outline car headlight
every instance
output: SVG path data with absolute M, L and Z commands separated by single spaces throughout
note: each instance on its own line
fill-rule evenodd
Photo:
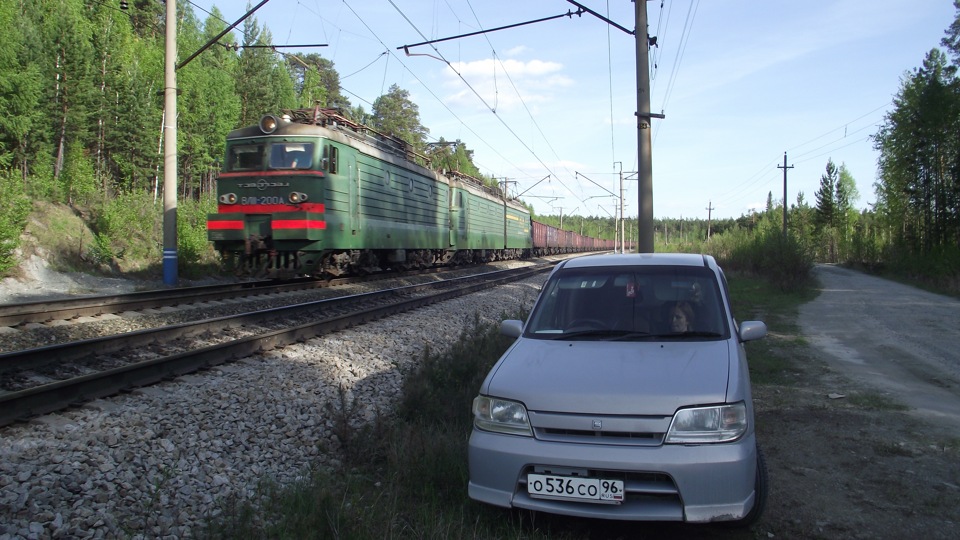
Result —
M 532 432 L 524 405 L 518 402 L 479 395 L 473 402 L 474 425 L 481 430 L 517 435 L 532 436 Z
M 746 405 L 741 402 L 729 405 L 689 408 L 680 410 L 675 414 L 665 440 L 666 444 L 693 444 L 727 442 L 735 440 L 744 434 L 747 429 Z

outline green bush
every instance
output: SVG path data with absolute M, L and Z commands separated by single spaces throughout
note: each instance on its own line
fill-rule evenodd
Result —
M 99 265 L 110 265 L 116 255 L 111 248 L 111 243 L 108 237 L 99 233 L 94 234 L 93 244 L 88 249 L 86 253 L 87 260 Z
M 151 193 L 137 192 L 135 193 L 120 193 L 97 210 L 94 226 L 95 232 L 106 237 L 117 256 L 131 260 L 159 261 L 161 256 L 162 214 L 162 205 L 154 201 Z
M 0 171 L 0 192 L 4 193 L 0 201 L 0 274 L 6 274 L 17 265 L 16 251 L 20 244 L 20 238 L 26 224 L 32 205 L 30 200 L 24 192 L 24 185 L 16 171 Z
M 771 227 L 760 227 L 752 232 L 737 230 L 715 236 L 706 244 L 706 248 L 726 270 L 759 276 L 766 280 L 783 291 L 795 291 L 805 286 L 810 279 L 813 266 L 813 258 L 796 238 L 791 235 L 784 237 L 781 231 Z
M 198 200 L 191 199 L 183 200 L 178 203 L 177 216 L 177 237 L 178 261 L 181 266 L 185 265 L 190 266 L 214 260 L 214 252 L 212 246 L 207 237 L 206 224 L 207 214 L 216 213 L 216 198 L 212 195 L 203 196 Z
M 53 168 L 49 161 L 45 160 L 41 160 L 32 164 L 29 177 L 24 184 L 23 191 L 30 197 L 35 200 L 42 200 L 57 203 L 62 202 L 61 194 L 54 176 Z
M 874 269 L 885 275 L 931 288 L 944 293 L 956 295 L 960 293 L 960 247 L 947 245 L 935 247 L 924 254 L 911 246 L 890 244 L 883 255 L 884 265 L 875 265 Z
M 94 211 L 96 216 L 94 226 L 97 237 L 96 244 L 87 255 L 93 258 L 110 253 L 127 261 L 130 267 L 159 266 L 162 257 L 164 221 L 164 208 L 161 200 L 155 200 L 151 192 L 136 192 L 119 194 Z M 216 257 L 206 233 L 206 215 L 216 211 L 216 202 L 213 196 L 204 196 L 200 200 L 188 199 L 180 200 L 177 204 L 177 251 L 178 265 L 187 275 L 208 275 L 216 265 Z
M 60 180 L 65 200 L 71 204 L 85 204 L 98 193 L 98 184 L 93 164 L 87 156 L 79 143 L 74 142 L 68 145 L 63 169 L 60 175 Z

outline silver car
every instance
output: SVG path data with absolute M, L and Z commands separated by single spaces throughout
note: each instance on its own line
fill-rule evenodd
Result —
M 469 497 L 488 504 L 583 517 L 628 520 L 753 523 L 765 507 L 767 476 L 765 462 L 756 440 L 750 381 L 743 342 L 766 336 L 766 324 L 756 321 L 737 323 L 732 316 L 725 276 L 711 256 L 685 254 L 589 255 L 560 263 L 550 275 L 525 325 L 519 320 L 503 320 L 500 333 L 518 338 L 488 373 L 473 404 L 474 426 L 469 443 Z

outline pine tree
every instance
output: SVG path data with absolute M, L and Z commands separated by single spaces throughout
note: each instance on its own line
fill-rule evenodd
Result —
M 285 109 L 294 108 L 296 101 L 292 79 L 284 61 L 279 60 L 276 54 L 266 47 L 273 38 L 267 29 L 261 30 L 253 16 L 244 21 L 243 33 L 244 37 L 243 46 L 235 79 L 235 86 L 239 95 L 241 104 L 239 125 L 247 125 L 256 124 L 262 115 L 270 113 L 278 113 Z
M 0 2 L 0 26 L 6 29 L 3 47 L 0 47 L 0 111 L 4 111 L 0 116 L 0 167 L 15 167 L 21 169 L 21 178 L 25 178 L 27 172 L 28 158 L 26 154 L 28 135 L 39 122 L 39 101 L 41 93 L 41 74 L 37 65 L 26 62 L 27 36 L 32 28 L 32 21 L 23 16 L 14 2 Z
M 816 203 L 814 220 L 815 226 L 819 229 L 833 227 L 835 223 L 837 210 L 836 205 L 836 190 L 839 179 L 838 171 L 832 160 L 828 160 L 826 167 L 826 172 L 821 176 L 820 187 L 815 194 L 815 199 Z
M 286 55 L 287 65 L 294 77 L 294 90 L 297 97 L 298 107 L 305 108 L 311 108 L 318 103 L 322 107 L 338 108 L 344 110 L 348 109 L 350 105 L 348 100 L 340 93 L 339 75 L 334 68 L 333 62 L 315 53 L 304 55 Z
M 418 106 L 410 100 L 408 91 L 401 89 L 394 83 L 385 95 L 381 96 L 374 101 L 372 113 L 373 119 L 373 125 L 376 129 L 404 140 L 419 152 L 423 152 L 425 145 L 425 139 L 430 130 L 420 125 L 419 111 Z
M 956 245 L 960 239 L 960 83 L 948 67 L 943 53 L 934 48 L 927 54 L 922 67 L 903 80 L 901 88 L 894 100 L 894 109 L 888 113 L 883 124 L 875 137 L 875 147 L 880 151 L 877 207 L 901 242 L 928 253 L 937 245 Z

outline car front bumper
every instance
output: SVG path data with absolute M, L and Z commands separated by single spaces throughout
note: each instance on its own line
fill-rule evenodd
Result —
M 581 517 L 619 520 L 708 522 L 734 520 L 744 517 L 753 506 L 757 459 L 754 433 L 734 442 L 717 444 L 644 446 L 575 444 L 542 441 L 531 437 L 505 435 L 473 429 L 469 444 L 469 496 L 474 500 L 502 507 L 512 507 Z M 526 474 L 540 467 L 551 469 L 574 469 L 601 478 L 624 479 L 627 496 L 621 505 L 534 498 L 526 490 Z

